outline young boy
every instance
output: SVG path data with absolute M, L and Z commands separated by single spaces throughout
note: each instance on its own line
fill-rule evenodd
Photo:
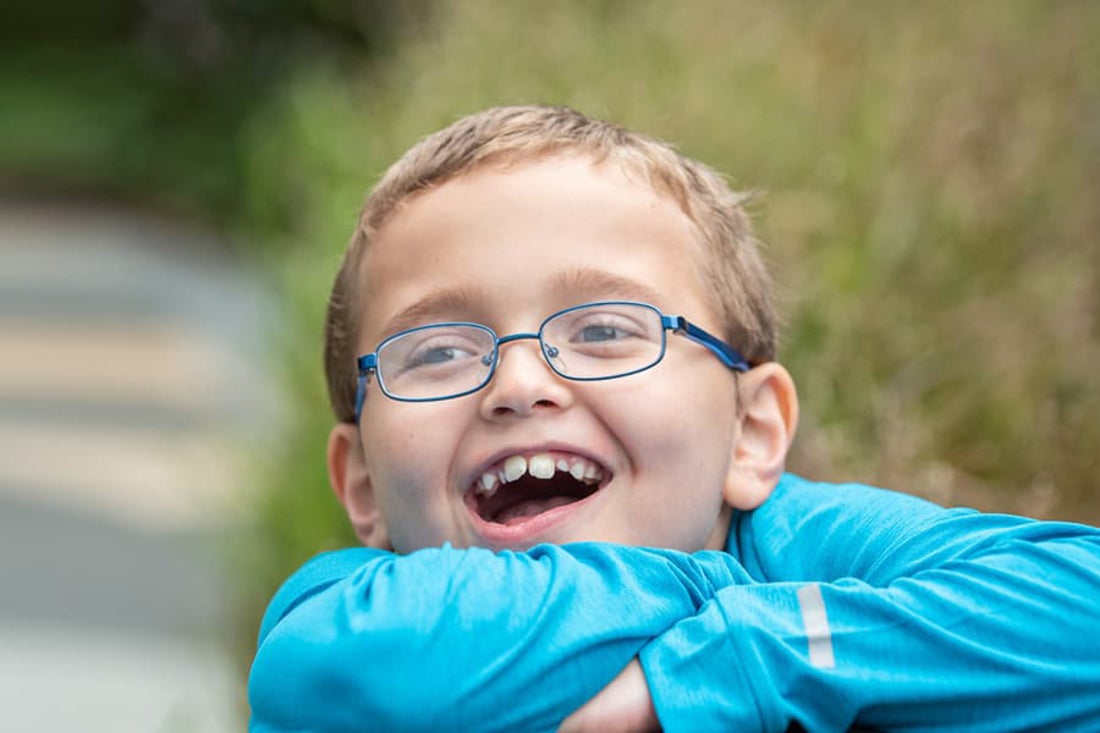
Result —
M 1092 528 L 940 508 L 919 499 L 857 485 L 827 486 L 783 473 L 799 410 L 791 377 L 775 359 L 776 329 L 767 279 L 738 198 L 714 172 L 654 141 L 564 108 L 494 108 L 464 119 L 418 144 L 389 170 L 370 196 L 332 293 L 324 354 L 336 420 L 327 451 L 331 483 L 365 547 L 320 555 L 290 578 L 267 609 L 249 685 L 253 731 L 476 730 L 665 730 L 830 731 L 850 728 L 972 730 L 1100 730 L 1100 640 L 1095 633 L 1100 582 L 1100 533 Z

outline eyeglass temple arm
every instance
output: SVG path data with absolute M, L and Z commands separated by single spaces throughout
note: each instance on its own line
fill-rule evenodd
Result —
M 366 396 L 367 378 L 370 372 L 375 371 L 377 367 L 377 359 L 376 354 L 371 353 L 363 356 L 358 359 L 358 374 L 354 408 L 355 424 L 359 423 L 363 405 Z
M 661 315 L 663 327 L 693 340 L 710 350 L 721 362 L 729 368 L 740 372 L 747 372 L 751 367 L 747 360 L 736 350 L 724 341 L 687 321 L 683 316 Z

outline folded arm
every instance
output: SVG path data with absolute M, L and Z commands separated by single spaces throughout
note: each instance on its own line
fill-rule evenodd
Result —
M 1100 637 L 1095 632 L 1100 594 L 1100 534 L 1093 528 L 942 509 L 915 499 L 861 487 L 827 487 L 803 483 L 759 516 L 745 517 L 733 536 L 752 575 L 769 581 L 723 588 L 694 615 L 659 636 L 639 654 L 660 720 L 667 731 L 708 729 L 784 731 L 793 721 L 812 731 L 843 731 L 854 723 L 876 729 L 979 731 L 1043 730 L 1100 731 Z
M 565 547 L 541 546 L 525 553 L 437 548 L 400 556 L 378 551 L 354 550 L 320 557 L 294 577 L 273 602 L 263 626 L 249 686 L 253 731 L 323 731 L 476 729 L 481 730 L 554 730 L 565 716 L 601 689 L 647 642 L 678 621 L 695 613 L 720 585 L 738 581 L 739 566 L 724 554 L 709 575 L 691 555 L 598 544 L 579 544 Z

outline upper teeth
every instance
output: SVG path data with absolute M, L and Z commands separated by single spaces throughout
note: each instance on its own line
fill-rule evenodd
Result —
M 524 457 L 514 455 L 505 460 L 503 467 L 502 482 L 510 482 L 514 481 L 526 473 L 528 469 L 528 464 Z
M 596 483 L 602 479 L 602 469 L 587 459 L 577 456 L 555 458 L 546 452 L 528 456 L 514 455 L 508 457 L 495 468 L 483 473 L 475 483 L 475 488 L 478 493 L 485 496 L 492 496 L 501 485 L 515 481 L 526 474 L 539 479 L 551 479 L 556 471 L 569 473 L 575 480 Z
M 549 479 L 555 474 L 555 462 L 549 455 L 543 454 L 539 454 L 531 457 L 527 464 L 527 469 L 529 474 L 535 478 L 544 479 Z

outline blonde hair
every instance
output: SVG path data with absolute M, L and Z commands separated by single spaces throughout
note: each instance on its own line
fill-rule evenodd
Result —
M 361 264 L 373 237 L 407 197 L 491 163 L 521 163 L 561 152 L 589 155 L 597 162 L 611 161 L 674 200 L 699 230 L 707 261 L 697 263 L 724 325 L 724 336 L 752 365 L 775 359 L 777 335 L 776 317 L 771 300 L 771 284 L 744 208 L 747 197 L 731 190 L 721 176 L 708 167 L 681 155 L 666 144 L 565 107 L 521 106 L 492 108 L 467 116 L 422 140 L 387 170 L 367 199 L 332 289 L 325 325 L 324 363 L 331 405 L 339 421 L 353 422 L 357 375 L 355 347 L 359 318 L 369 296 L 361 291 Z

